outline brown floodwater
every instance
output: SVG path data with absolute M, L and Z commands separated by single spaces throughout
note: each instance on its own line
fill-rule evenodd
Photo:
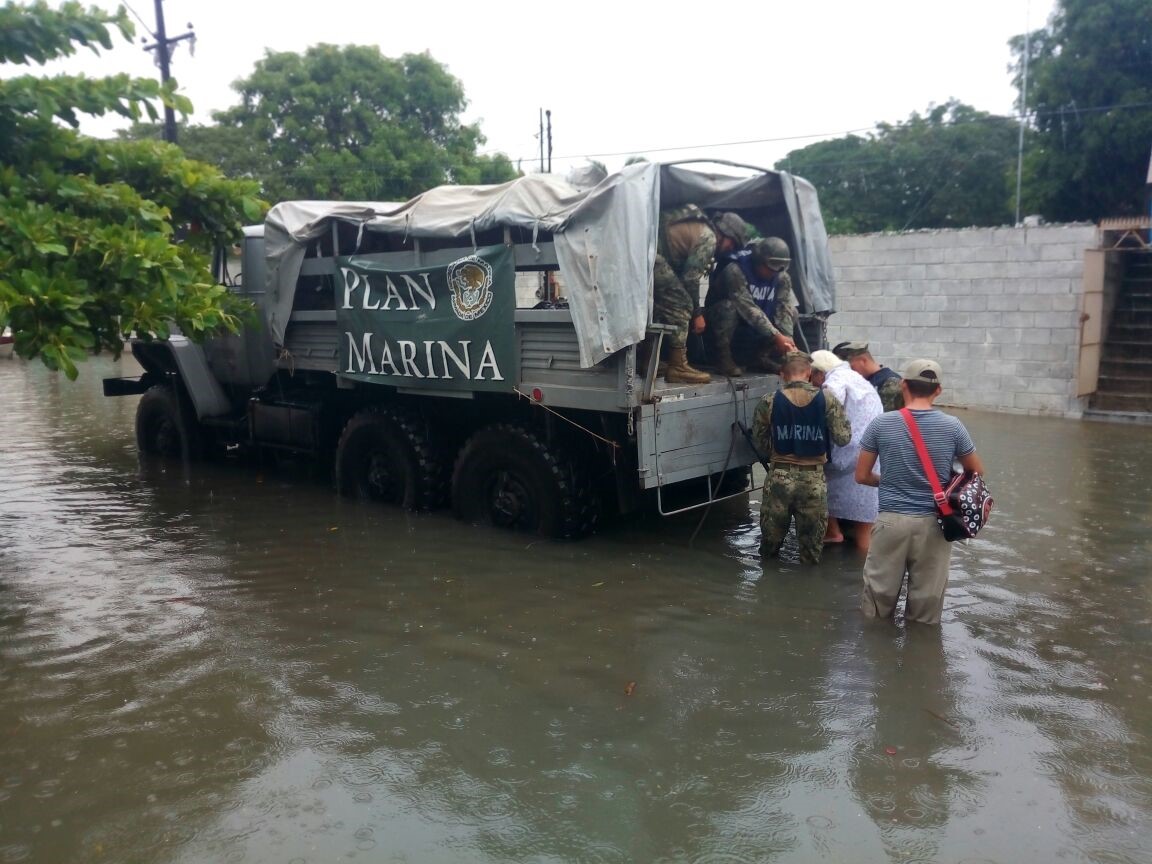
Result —
M 862 620 L 857 610 L 861 561 L 849 550 L 834 548 L 816 568 L 758 558 L 757 494 L 713 508 L 695 536 L 700 514 L 627 520 L 581 543 L 559 544 L 462 525 L 445 514 L 413 515 L 339 499 L 321 470 L 302 464 L 215 464 L 193 467 L 138 460 L 133 440 L 134 398 L 105 399 L 99 381 L 119 366 L 97 357 L 71 383 L 36 364 L 0 359 L 0 862 L 285 862 L 934 862 L 1147 862 L 1152 860 L 1152 427 L 960 412 L 985 460 L 998 509 L 981 539 L 956 549 L 943 624 L 938 629 Z

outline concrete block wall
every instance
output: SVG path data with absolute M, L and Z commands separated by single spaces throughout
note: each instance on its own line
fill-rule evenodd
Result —
M 964 229 L 831 237 L 830 248 L 836 281 L 837 311 L 828 321 L 828 342 L 867 341 L 878 362 L 898 369 L 911 358 L 928 357 L 939 360 L 945 375 L 944 391 L 939 404 L 1018 413 L 1080 416 L 1085 404 L 1076 394 L 1084 252 L 1097 246 L 1097 228 L 1078 224 L 1036 227 Z

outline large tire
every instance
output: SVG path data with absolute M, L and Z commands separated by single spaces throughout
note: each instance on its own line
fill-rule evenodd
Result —
M 577 461 L 560 446 L 549 444 L 531 430 L 513 424 L 494 424 L 475 433 L 463 447 L 455 464 L 452 481 L 452 498 L 455 515 L 465 521 L 524 531 L 556 539 L 576 539 L 594 531 L 598 513 L 591 483 Z
M 446 460 L 440 457 L 432 443 L 421 420 L 416 414 L 392 407 L 375 407 L 362 410 L 348 421 L 337 444 L 335 472 L 338 492 L 344 496 L 375 500 L 416 511 L 431 510 L 443 505 L 447 488 Z
M 159 384 L 151 387 L 142 395 L 137 407 L 135 426 L 137 445 L 141 453 L 175 459 L 199 460 L 204 454 L 204 441 L 199 425 L 174 388 L 167 384 Z

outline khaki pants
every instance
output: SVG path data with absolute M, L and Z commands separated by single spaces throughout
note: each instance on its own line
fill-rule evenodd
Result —
M 949 572 L 951 545 L 946 541 L 935 516 L 912 516 L 881 511 L 871 530 L 871 544 L 864 567 L 864 583 L 861 609 L 867 617 L 889 617 L 893 615 L 905 572 L 909 579 L 905 620 L 929 624 L 939 624 Z

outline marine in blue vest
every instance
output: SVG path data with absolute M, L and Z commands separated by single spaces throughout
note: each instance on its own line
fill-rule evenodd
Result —
M 778 554 L 794 517 L 796 522 L 800 561 L 804 563 L 817 563 L 820 559 L 827 522 L 827 491 L 823 467 L 832 444 L 843 446 L 851 440 L 851 428 L 843 406 L 834 395 L 823 391 L 809 383 L 812 368 L 810 355 L 794 350 L 785 356 L 780 372 L 783 387 L 759 403 L 754 416 L 753 437 L 761 451 L 770 454 L 770 467 L 762 492 L 761 515 L 761 551 L 765 558 Z
M 869 381 L 879 394 L 885 412 L 899 410 L 904 407 L 904 399 L 901 387 L 902 377 L 895 371 L 878 363 L 870 352 L 868 343 L 860 342 L 841 342 L 832 349 L 839 358 L 848 362 L 852 369 Z
M 763 238 L 753 242 L 744 250 L 718 259 L 706 299 L 705 314 L 716 365 L 722 374 L 732 377 L 744 374 L 743 364 L 760 371 L 777 371 L 779 360 L 796 345 L 792 339 L 796 318 L 796 302 L 788 269 L 791 260 L 787 244 L 779 238 Z
M 746 281 L 748 290 L 757 307 L 771 320 L 776 312 L 777 289 L 785 273 L 758 268 L 753 264 L 751 248 L 745 248 L 720 257 L 717 266 L 718 270 L 730 264 L 738 266 Z

